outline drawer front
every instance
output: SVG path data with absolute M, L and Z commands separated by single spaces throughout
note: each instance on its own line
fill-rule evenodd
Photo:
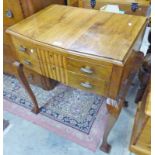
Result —
M 43 75 L 50 78 L 58 81 L 65 84 L 75 88 L 77 88 L 90 92 L 95 93 L 97 94 L 106 96 L 108 91 L 109 85 L 110 82 L 104 80 L 100 80 L 96 78 L 89 77 L 84 75 L 69 71 L 69 70 L 59 67 L 49 64 L 42 63 L 40 66 L 42 71 L 42 75 Z
M 111 74 L 112 70 L 112 66 L 104 66 L 98 65 L 91 63 L 83 61 L 75 60 L 76 59 L 67 58 L 67 69 L 71 71 L 76 73 L 85 75 L 89 77 L 96 78 L 103 80 L 109 81 L 110 79 Z
M 22 57 L 24 58 L 21 58 L 19 59 L 20 63 L 21 63 L 26 67 L 40 74 L 42 74 L 41 67 L 40 69 L 40 65 L 37 61 L 33 61 L 29 59 Z
M 94 78 L 89 78 L 86 76 L 85 76 L 78 74 L 68 71 L 67 73 L 68 75 L 68 85 L 75 88 L 78 88 L 85 91 L 91 92 L 96 94 L 101 95 L 107 96 L 108 89 L 108 85 L 109 85 L 106 81 L 98 80 Z
M 99 65 L 98 62 L 94 63 L 85 61 L 81 61 L 82 58 L 75 57 L 78 59 L 73 58 L 73 56 L 71 55 L 67 55 L 67 56 L 61 53 L 62 52 L 55 49 L 52 49 L 47 51 L 47 50 L 40 49 L 37 53 L 40 61 L 44 63 L 65 69 L 66 69 L 73 72 L 87 76 L 91 78 L 97 78 L 101 80 L 104 80 L 109 81 L 110 79 L 111 74 L 112 70 L 112 65 L 110 64 L 106 65 Z M 87 60 L 89 61 L 88 58 Z
M 100 0 L 96 0 L 96 2 L 95 9 L 99 10 L 100 8 L 106 5 L 110 4 L 119 5 L 119 9 L 123 11 L 125 11 L 126 14 L 140 15 L 145 16 L 147 11 L 148 6 L 146 5 L 142 5 L 138 4 L 138 8 L 135 10 L 130 9 L 135 7 L 131 7 L 132 3 L 130 3 L 128 4 L 123 1 L 121 2 L 117 2 L 111 1 L 109 0 L 109 2 L 102 0 L 104 1 Z M 92 9 L 91 8 L 90 0 L 79 0 L 80 3 L 79 3 L 81 7 L 86 8 Z
M 5 26 L 10 26 L 22 20 L 23 19 L 23 15 L 19 0 L 4 0 L 3 5 L 3 22 Z
M 38 63 L 43 64 L 43 63 L 56 66 L 61 68 L 66 69 L 73 72 L 87 76 L 91 78 L 96 78 L 102 80 L 109 81 L 110 79 L 111 74 L 112 70 L 112 65 L 108 64 L 103 65 L 99 65 L 98 62 L 94 63 L 85 61 L 86 60 L 82 61 L 83 59 L 79 57 L 78 59 L 78 56 L 75 60 L 72 55 L 68 55 L 62 54 L 60 50 L 58 49 L 53 48 L 49 49 L 45 48 L 24 40 L 13 37 L 12 39 L 17 52 L 17 54 L 20 60 L 24 58 L 25 59 L 27 59 L 33 62 L 38 61 Z
M 25 40 L 15 38 L 14 36 L 12 39 L 14 46 L 16 50 L 17 55 L 21 58 L 23 57 L 29 59 L 33 61 L 38 60 L 37 52 L 37 48 L 36 47 L 33 43 L 25 41 Z

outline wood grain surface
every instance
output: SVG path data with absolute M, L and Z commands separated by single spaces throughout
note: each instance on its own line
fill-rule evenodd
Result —
M 90 10 L 79 8 L 62 6 L 58 5 L 52 5 L 37 13 L 13 26 L 8 29 L 7 32 L 14 35 L 24 36 L 25 37 L 41 43 L 69 50 L 78 53 L 82 53 L 86 55 L 90 55 L 95 56 L 106 59 L 110 61 L 117 61 L 121 64 L 130 50 L 141 30 L 146 21 L 146 17 L 140 17 L 128 15 L 124 15 L 108 13 L 103 13 L 96 10 Z M 44 19 L 44 22 L 41 20 Z

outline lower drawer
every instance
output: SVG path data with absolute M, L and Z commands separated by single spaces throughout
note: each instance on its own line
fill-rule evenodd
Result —
M 81 89 L 82 90 L 94 93 L 100 95 L 107 96 L 108 90 L 108 86 L 109 84 L 105 81 L 100 80 L 93 78 L 89 78 L 85 76 L 81 75 L 68 71 L 67 73 L 68 75 L 68 85 L 72 87 Z
M 21 59 L 20 58 L 20 63 L 21 63 L 26 67 L 29 69 L 34 71 L 42 75 L 41 68 L 40 69 L 40 64 L 38 62 L 32 61 L 28 59 L 23 59 L 25 58 Z

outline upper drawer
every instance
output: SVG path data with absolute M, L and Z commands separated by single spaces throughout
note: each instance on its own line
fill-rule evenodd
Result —
M 23 19 L 23 15 L 19 0 L 4 0 L 3 3 L 3 22 L 5 26 L 10 26 L 18 22 Z
M 112 70 L 112 66 L 108 66 L 100 65 L 95 64 L 84 61 L 72 59 L 71 58 L 67 58 L 67 69 L 71 71 L 76 73 L 85 75 L 90 77 L 97 78 L 103 80 L 108 80 L 109 82 L 111 74 Z
M 38 62 L 37 50 L 36 46 L 32 43 L 21 39 L 18 39 L 14 37 L 12 37 L 12 40 L 18 56 L 21 57 L 22 57 L 36 61 L 37 60 Z
M 94 93 L 99 94 L 97 95 L 102 95 L 107 96 L 109 86 L 109 82 L 95 79 L 96 78 L 90 78 L 86 76 L 80 75 L 69 71 L 67 72 L 68 76 L 68 85 L 72 87 L 79 88 L 79 89 Z

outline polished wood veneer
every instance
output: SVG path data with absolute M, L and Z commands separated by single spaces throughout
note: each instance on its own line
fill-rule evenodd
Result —
M 141 17 L 138 18 L 134 16 L 121 15 L 117 14 L 105 13 L 93 10 L 91 11 L 86 9 L 76 8 L 70 7 L 66 9 L 65 6 L 61 6 L 62 10 L 57 9 L 56 4 L 43 10 L 31 17 L 26 20 L 21 21 L 18 25 L 20 25 L 20 28 L 15 25 L 11 27 L 10 33 L 15 33 L 22 37 L 27 37 L 41 44 L 45 44 L 50 46 L 54 46 L 68 50 L 67 53 L 74 52 L 79 54 L 83 54 L 96 57 L 102 58 L 106 61 L 114 62 L 115 61 L 120 64 L 122 64 L 132 45 L 134 43 L 138 33 L 139 33 L 142 28 L 141 25 L 145 24 L 147 18 Z M 82 15 L 80 19 L 78 18 L 80 11 Z M 53 16 L 46 16 L 50 13 L 55 15 Z M 44 22 L 42 22 L 42 18 L 44 18 Z

